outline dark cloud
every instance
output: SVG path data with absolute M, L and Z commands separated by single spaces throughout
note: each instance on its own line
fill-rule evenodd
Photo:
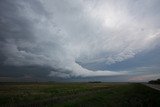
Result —
M 1 0 L 0 3 L 0 66 L 0 72 L 2 77 L 16 77 L 45 78 L 59 77 L 62 78 L 80 78 L 105 77 L 116 78 L 119 76 L 119 80 L 123 79 L 124 76 L 134 76 L 148 75 L 143 78 L 151 77 L 155 76 L 147 76 L 152 73 L 145 72 L 146 68 L 149 67 L 158 72 L 159 61 L 160 55 L 159 57 L 160 26 L 158 22 L 160 17 L 159 10 L 159 0 L 147 1 L 142 0 L 140 1 L 120 1 L 115 2 L 111 0 L 107 1 L 104 0 L 100 1 L 69 1 L 49 0 L 45 1 L 37 0 L 13 0 L 15 1 L 7 0 Z M 144 73 L 139 74 L 141 71 Z M 129 80 L 127 77 L 125 80 Z

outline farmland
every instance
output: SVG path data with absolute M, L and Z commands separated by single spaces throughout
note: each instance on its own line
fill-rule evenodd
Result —
M 107 107 L 156 107 L 160 107 L 160 91 L 155 90 L 141 84 L 137 83 L 0 83 L 0 106 L 3 107 Z

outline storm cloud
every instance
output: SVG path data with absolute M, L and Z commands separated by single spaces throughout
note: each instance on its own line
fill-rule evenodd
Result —
M 150 73 L 139 68 L 150 67 L 158 69 L 159 63 L 157 59 L 160 59 L 159 52 L 155 55 L 157 58 L 153 58 L 152 51 L 158 50 L 160 46 L 160 22 L 159 24 L 160 15 L 159 0 L 102 0 L 98 1 L 92 0 L 44 0 L 0 0 L 0 43 L 1 65 L 21 67 L 32 66 L 48 67 L 50 72 L 48 76 L 53 76 L 65 78 L 76 77 L 108 76 L 123 76 L 132 74 L 136 75 L 150 75 Z M 154 66 L 150 63 L 143 63 L 140 67 L 132 63 L 136 60 L 138 62 L 142 61 L 155 62 Z M 119 63 L 125 68 L 117 70 L 115 69 Z M 140 58 L 144 56 L 144 59 L 140 60 L 136 59 L 138 57 Z M 151 59 L 147 56 L 152 56 Z M 138 72 L 143 71 L 143 74 Z M 123 63 L 127 62 L 127 64 Z

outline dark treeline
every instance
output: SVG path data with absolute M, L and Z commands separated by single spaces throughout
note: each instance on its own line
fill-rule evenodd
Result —
M 89 83 L 103 83 L 100 81 L 89 81 Z
M 160 79 L 156 79 L 158 80 L 152 80 L 147 83 L 151 84 L 160 84 Z

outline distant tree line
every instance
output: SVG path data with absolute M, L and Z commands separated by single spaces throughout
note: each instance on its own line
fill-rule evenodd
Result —
M 158 80 L 152 80 L 147 83 L 151 84 L 160 84 L 160 79 L 156 79 Z
M 89 81 L 89 83 L 103 83 L 100 81 Z

